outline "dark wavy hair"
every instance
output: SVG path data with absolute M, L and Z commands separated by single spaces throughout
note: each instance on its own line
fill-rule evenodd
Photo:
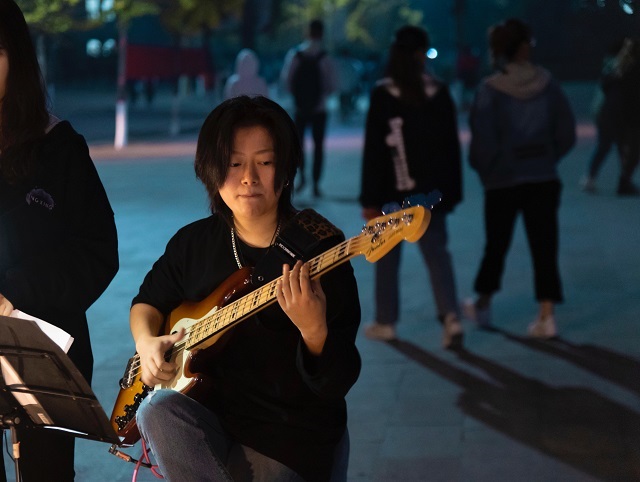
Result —
M 29 30 L 21 10 L 13 0 L 0 0 L 0 46 L 7 52 L 9 67 L 4 98 L 2 100 L 0 120 L 0 175 L 10 183 L 28 177 L 33 173 L 40 140 L 44 135 L 49 121 L 46 90 Z
M 424 89 L 423 76 L 424 62 L 418 57 L 424 55 L 429 46 L 429 37 L 427 31 L 419 27 L 407 25 L 396 31 L 394 41 L 390 47 L 389 58 L 386 68 L 386 75 L 391 78 L 400 90 L 400 99 L 408 103 L 424 100 L 426 96 Z
M 275 162 L 275 171 L 274 190 L 282 190 L 279 200 L 278 213 L 279 219 L 286 219 L 295 211 L 292 205 L 292 191 L 296 172 L 302 158 L 302 149 L 294 123 L 285 110 L 275 102 L 262 96 L 249 97 L 245 95 L 232 98 L 218 105 L 208 116 L 204 122 L 199 134 L 195 159 L 195 174 L 204 185 L 209 195 L 211 212 L 220 214 L 230 227 L 232 224 L 232 213 L 219 194 L 219 190 L 227 178 L 235 133 L 240 128 L 263 126 L 268 132 L 274 144 Z

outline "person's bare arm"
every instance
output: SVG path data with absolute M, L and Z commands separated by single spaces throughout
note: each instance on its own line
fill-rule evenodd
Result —
M 5 316 L 10 316 L 14 309 L 14 307 L 12 303 L 0 293 L 0 315 Z
M 135 343 L 137 352 L 140 358 L 141 374 L 141 381 L 147 385 L 152 386 L 171 380 L 178 368 L 176 364 L 165 361 L 165 353 L 178 341 L 185 335 L 183 329 L 171 335 L 158 335 L 164 323 L 164 317 L 161 312 L 154 307 L 144 303 L 138 303 L 132 306 L 130 313 L 130 327 Z

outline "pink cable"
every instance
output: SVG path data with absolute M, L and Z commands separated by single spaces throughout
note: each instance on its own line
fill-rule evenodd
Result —
M 144 438 L 141 438 L 142 448 L 142 453 L 140 458 L 137 462 L 134 469 L 133 474 L 132 482 L 136 482 L 139 469 L 142 465 L 143 461 L 151 465 L 150 469 L 152 473 L 155 477 L 160 479 L 164 479 L 163 475 L 158 472 L 158 465 L 154 465 L 152 464 L 148 454 L 148 449 Z

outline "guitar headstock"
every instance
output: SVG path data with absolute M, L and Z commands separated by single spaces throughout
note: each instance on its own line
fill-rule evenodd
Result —
M 420 239 L 428 227 L 431 217 L 431 211 L 420 205 L 407 207 L 372 219 L 363 227 L 360 238 L 369 241 L 363 245 L 362 253 L 369 262 L 376 262 L 403 240 L 414 242 Z

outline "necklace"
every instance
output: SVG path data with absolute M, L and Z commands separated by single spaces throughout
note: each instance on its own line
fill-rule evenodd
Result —
M 243 268 L 239 255 L 236 243 L 236 239 L 235 230 L 232 225 L 230 232 L 231 232 L 231 239 L 233 252 L 235 260 L 239 269 Z M 272 245 L 279 234 L 281 225 L 279 220 L 272 239 L 270 245 Z

